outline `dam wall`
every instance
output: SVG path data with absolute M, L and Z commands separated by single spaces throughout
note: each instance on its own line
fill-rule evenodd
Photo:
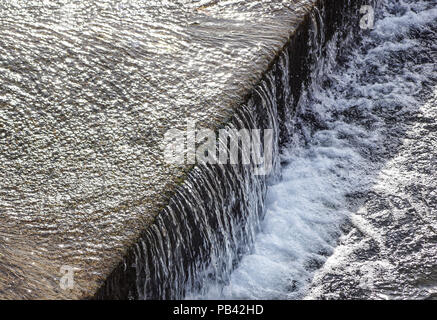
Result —
M 279 178 L 280 154 L 281 148 L 289 142 L 290 132 L 295 124 L 292 119 L 301 102 L 303 88 L 310 85 L 311 79 L 317 76 L 316 65 L 336 59 L 336 55 L 327 56 L 327 45 L 338 49 L 333 51 L 340 55 L 343 44 L 351 39 L 351 35 L 359 28 L 360 8 L 364 1 L 326 1 L 320 0 L 315 2 L 302 18 L 287 40 L 263 73 L 261 80 L 251 89 L 229 120 L 219 125 L 214 129 L 272 129 L 272 148 L 262 153 L 272 152 L 271 170 L 266 175 L 256 175 L 253 166 L 224 164 L 198 164 L 191 168 L 170 198 L 169 202 L 155 218 L 152 224 L 143 231 L 134 245 L 128 250 L 123 259 L 105 280 L 93 298 L 100 299 L 177 299 L 201 293 L 207 282 L 226 283 L 231 272 L 235 268 L 242 256 L 250 251 L 264 214 L 264 202 L 268 183 Z M 219 144 L 227 145 L 228 141 L 218 140 Z

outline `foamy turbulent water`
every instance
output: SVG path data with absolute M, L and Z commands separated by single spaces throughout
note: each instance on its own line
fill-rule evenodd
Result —
M 230 277 L 230 281 L 226 286 L 209 285 L 207 293 L 195 298 L 232 299 L 296 299 L 305 297 L 315 272 L 333 252 L 344 225 L 352 213 L 348 201 L 349 196 L 372 187 L 385 161 L 395 153 L 400 141 L 394 138 L 393 130 L 398 130 L 398 136 L 405 130 L 403 120 L 421 106 L 435 83 L 435 48 L 437 9 L 434 1 L 381 1 L 376 9 L 375 26 L 371 32 L 363 32 L 362 38 L 355 41 L 337 60 L 322 59 L 313 74 L 314 81 L 302 98 L 299 109 L 292 124 L 294 133 L 292 142 L 282 153 L 283 166 L 281 180 L 268 188 L 266 215 L 252 253 L 245 256 Z M 395 116 L 390 125 L 387 119 L 390 114 Z

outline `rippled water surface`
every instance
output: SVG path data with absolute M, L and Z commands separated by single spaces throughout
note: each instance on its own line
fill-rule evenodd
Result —
M 229 118 L 291 34 L 313 1 L 138 1 L 22 1 L 2 0 L 0 6 L 0 253 L 5 258 L 0 263 L 0 270 L 9 275 L 0 294 L 17 297 L 45 297 L 68 294 L 59 290 L 58 279 L 60 266 L 66 265 L 76 268 L 76 289 L 68 293 L 81 296 L 96 289 L 100 282 L 121 258 L 126 249 L 163 206 L 183 172 L 183 168 L 164 164 L 160 145 L 164 132 L 170 128 L 185 128 L 188 116 L 204 126 L 213 127 Z

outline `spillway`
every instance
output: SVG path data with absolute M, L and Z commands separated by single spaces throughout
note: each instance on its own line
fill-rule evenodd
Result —
M 359 297 L 428 297 L 435 293 L 435 243 L 434 190 L 427 174 L 435 164 L 434 158 L 422 158 L 423 166 L 415 169 L 407 136 L 414 142 L 426 131 L 428 137 L 416 152 L 433 156 L 434 122 L 432 92 L 435 81 L 435 9 L 431 1 L 354 1 L 348 0 L 242 1 L 98 1 L 91 3 L 66 0 L 47 5 L 37 1 L 4 1 L 0 10 L 0 161 L 1 165 L 0 230 L 0 298 L 145 299 L 220 298 L 271 298 L 275 299 Z M 171 129 L 189 135 L 190 122 L 214 132 L 224 129 L 271 130 L 271 146 L 260 151 L 272 161 L 266 174 L 257 174 L 253 165 L 237 164 L 168 163 L 165 158 L 165 136 Z M 420 237 L 407 239 L 403 248 L 423 263 L 422 269 L 405 274 L 403 268 L 412 264 L 393 243 L 417 227 Z M 362 4 L 375 8 L 375 29 L 360 29 Z M 404 196 L 415 197 L 417 188 L 424 192 L 421 199 L 397 206 Z M 398 274 L 390 289 L 380 280 L 384 273 Z M 74 285 L 66 289 L 62 285 L 66 269 L 74 276 Z M 397 179 L 402 166 L 413 172 L 408 182 Z M 354 283 L 363 279 L 355 274 L 364 273 L 367 287 L 356 290 Z M 408 290 L 401 292 L 399 283 L 408 278 Z M 392 209 L 385 198 L 396 208 L 396 218 L 386 212 Z M 387 195 L 387 185 L 399 188 Z M 391 115 L 398 114 L 397 129 Z M 342 281 L 343 291 L 336 287 Z

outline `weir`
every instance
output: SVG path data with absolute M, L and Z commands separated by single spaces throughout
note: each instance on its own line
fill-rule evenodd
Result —
M 213 282 L 219 286 L 227 283 L 232 271 L 238 264 L 242 256 L 250 252 L 261 221 L 265 212 L 264 203 L 268 183 L 279 177 L 279 152 L 290 136 L 291 124 L 302 91 L 314 75 L 316 62 L 336 58 L 327 56 L 326 45 L 341 47 L 358 27 L 360 1 L 341 1 L 331 2 L 315 1 L 313 6 L 302 19 L 284 46 L 269 66 L 262 79 L 250 92 L 245 103 L 240 106 L 230 120 L 219 128 L 232 129 L 273 129 L 273 170 L 267 175 L 255 175 L 253 168 L 241 165 L 195 165 L 161 214 L 157 216 L 153 226 L 143 233 L 140 240 L 111 275 L 97 294 L 95 298 L 178 299 L 202 295 Z M 227 143 L 220 140 L 219 144 Z
M 358 25 L 361 1 L 318 1 L 264 2 L 196 2 L 184 1 L 161 7 L 139 2 L 134 6 L 113 11 L 110 2 L 99 1 L 95 6 L 71 4 L 67 15 L 62 5 L 43 10 L 37 6 L 10 4 L 2 7 L 0 54 L 1 81 L 0 102 L 1 195 L 0 237 L 0 298 L 64 298 L 175 299 L 202 292 L 206 280 L 224 284 L 245 253 L 249 252 L 264 214 L 264 201 L 268 183 L 278 177 L 280 147 L 287 142 L 289 124 L 316 60 L 329 59 L 324 49 L 329 40 L 340 45 Z M 244 165 L 213 165 L 173 166 L 165 163 L 160 143 L 166 131 L 173 128 L 184 129 L 186 119 L 194 116 L 200 125 L 216 130 L 224 128 L 273 130 L 273 171 L 268 175 L 254 175 L 252 168 Z M 66 289 L 60 285 L 65 278 L 65 270 L 70 270 L 75 284 Z M 116 16 L 112 13 L 124 11 L 124 15 Z

